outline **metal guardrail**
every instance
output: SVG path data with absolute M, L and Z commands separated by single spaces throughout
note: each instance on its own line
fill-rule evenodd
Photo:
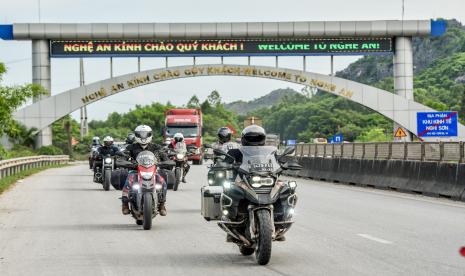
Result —
M 24 170 L 52 165 L 55 165 L 68 163 L 69 159 L 69 155 L 42 155 L 40 156 L 34 156 L 17 158 L 13 159 L 9 159 L 0 161 L 0 179 L 9 176 L 14 175 Z
M 447 162 L 452 162 L 465 163 L 465 153 L 464 142 L 407 142 L 403 143 L 395 142 L 380 142 L 378 143 L 354 143 L 332 144 L 297 144 L 295 155 L 299 157 L 315 157 L 338 158 L 367 159 L 384 159 L 430 161 Z

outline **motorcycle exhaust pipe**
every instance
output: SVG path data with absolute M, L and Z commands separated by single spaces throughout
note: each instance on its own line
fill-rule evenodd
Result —
M 236 231 L 234 231 L 230 229 L 222 222 L 218 222 L 218 226 L 224 231 L 236 239 L 242 241 L 246 246 L 250 246 L 252 245 L 249 240 L 247 240 L 244 236 L 240 234 Z

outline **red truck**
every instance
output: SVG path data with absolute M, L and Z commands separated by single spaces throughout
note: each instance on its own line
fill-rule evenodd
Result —
M 200 165 L 203 163 L 202 138 L 202 130 L 203 124 L 202 117 L 202 113 L 200 109 L 170 109 L 165 112 L 165 124 L 164 133 L 163 137 L 165 141 L 169 140 L 177 133 L 182 133 L 186 144 L 189 147 L 195 146 L 196 149 L 195 154 L 190 156 L 189 159 L 193 161 L 193 164 Z

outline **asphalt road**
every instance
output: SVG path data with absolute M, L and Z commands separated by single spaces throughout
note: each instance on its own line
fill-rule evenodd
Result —
M 214 222 L 206 222 L 200 215 L 200 186 L 206 182 L 206 166 L 193 166 L 187 184 L 181 185 L 180 192 L 168 192 L 168 217 L 155 217 L 153 230 L 147 231 L 141 230 L 130 217 L 121 215 L 119 198 L 121 192 L 113 190 L 106 192 L 97 184 L 91 182 L 91 173 L 84 164 L 57 169 L 51 169 L 26 179 L 0 196 L 0 275 L 218 275 L 391 275 L 465 275 L 465 259 L 458 254 L 459 247 L 465 244 L 465 204 L 444 200 L 306 180 L 299 180 L 298 192 L 300 197 L 296 211 L 296 224 L 288 233 L 286 242 L 274 243 L 271 263 L 265 267 L 256 265 L 254 257 L 240 256 L 237 246 L 225 243 L 225 235 Z

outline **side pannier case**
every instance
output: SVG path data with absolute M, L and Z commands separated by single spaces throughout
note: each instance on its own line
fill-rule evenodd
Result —
M 201 214 L 207 221 L 214 220 L 220 220 L 222 215 L 220 201 L 223 190 L 223 186 L 203 186 L 201 189 Z

